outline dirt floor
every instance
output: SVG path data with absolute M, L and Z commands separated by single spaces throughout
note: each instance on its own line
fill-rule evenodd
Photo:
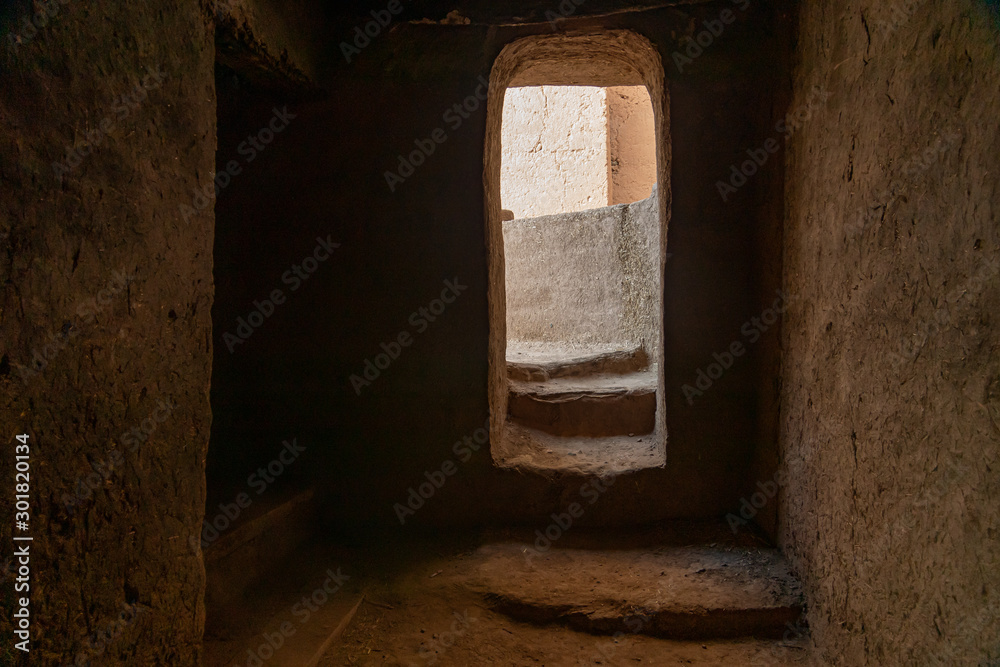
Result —
M 556 626 L 540 627 L 511 621 L 508 617 L 490 611 L 472 598 L 442 596 L 440 591 L 412 591 L 406 598 L 394 587 L 371 593 L 338 645 L 319 663 L 324 667 L 347 665 L 525 665 L 548 667 L 567 665 L 679 665 L 776 666 L 809 664 L 805 643 L 801 639 L 787 642 L 773 642 L 760 640 L 687 642 L 665 640 L 634 634 L 617 638 L 591 635 Z
M 785 640 L 760 640 L 754 639 L 677 641 L 647 636 L 655 621 L 641 613 L 623 614 L 627 630 L 616 635 L 579 632 L 559 623 L 540 624 L 520 622 L 499 611 L 485 588 L 497 585 L 495 548 L 480 549 L 475 539 L 446 550 L 429 542 L 395 547 L 395 552 L 366 556 L 365 596 L 360 608 L 344 634 L 318 664 L 324 667 L 344 665 L 595 665 L 678 664 L 709 665 L 808 665 L 808 631 L 790 625 Z M 528 567 L 533 571 L 532 583 L 539 596 L 565 588 L 565 580 L 580 579 L 579 572 L 571 567 L 538 568 L 536 563 Z M 611 595 L 595 580 L 592 586 L 580 585 L 582 598 L 593 592 L 606 603 Z M 508 583 L 515 589 L 523 574 L 512 560 Z M 622 568 L 608 568 L 608 580 L 626 574 Z M 557 560 L 569 557 L 565 554 L 557 554 Z M 549 583 L 538 582 L 548 575 Z

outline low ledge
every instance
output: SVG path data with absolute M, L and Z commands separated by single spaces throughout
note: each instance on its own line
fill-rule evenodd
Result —
M 494 451 L 494 463 L 501 469 L 540 475 L 547 478 L 563 475 L 577 475 L 587 477 L 617 476 L 665 466 L 666 462 L 665 450 L 655 433 L 601 437 L 569 436 L 557 436 L 513 422 L 507 422 L 503 446 Z
M 671 639 L 782 638 L 789 625 L 800 619 L 805 603 L 802 587 L 777 549 L 714 543 L 679 546 L 665 544 L 628 550 L 607 544 L 589 549 L 554 547 L 541 551 L 531 543 L 512 541 L 484 545 L 473 555 L 475 573 L 471 585 L 493 609 L 520 621 L 538 625 L 559 624 L 592 634 L 637 633 Z
M 594 351 L 589 353 L 578 351 L 563 351 L 554 348 L 550 351 L 519 347 L 515 344 L 509 344 L 507 352 L 507 372 L 510 380 L 525 382 L 541 382 L 561 378 L 576 377 L 600 374 L 624 374 L 642 371 L 649 367 L 649 359 L 644 349 L 638 346 L 627 350 Z

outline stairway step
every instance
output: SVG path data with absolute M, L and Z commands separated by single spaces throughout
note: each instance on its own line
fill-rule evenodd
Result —
M 499 460 L 500 466 L 528 473 L 537 473 L 547 476 L 551 474 L 575 474 L 587 476 L 598 476 L 608 474 L 620 475 L 650 468 L 662 467 L 664 463 L 664 453 L 654 434 L 643 434 L 600 437 L 570 436 L 558 436 L 512 422 L 508 422 L 505 429 L 503 450 L 507 453 Z
M 649 365 L 649 361 L 643 347 L 636 347 L 624 350 L 596 350 L 592 351 L 562 350 L 557 348 L 517 347 L 511 344 L 507 352 L 507 370 L 509 379 L 519 381 L 544 381 L 559 378 L 604 374 L 624 374 L 645 370 Z
M 560 396 L 570 396 L 579 394 L 602 395 L 613 395 L 629 392 L 655 392 L 657 383 L 656 371 L 646 371 L 623 374 L 597 374 L 590 376 L 580 376 L 555 378 L 545 381 L 509 381 L 510 393 L 527 394 L 556 398 Z
M 623 435 L 638 435 L 651 433 L 655 427 L 656 395 L 656 372 L 646 372 L 623 375 L 600 375 L 588 377 L 559 378 L 543 382 L 510 381 L 508 413 L 514 422 L 555 435 L 601 437 Z
M 537 624 L 561 624 L 590 634 L 638 634 L 675 639 L 781 638 L 800 618 L 804 605 L 803 590 L 776 549 L 738 546 L 666 546 L 642 549 L 560 549 L 557 542 L 550 545 L 540 539 L 533 543 L 515 541 L 486 544 L 475 553 L 475 578 L 470 585 L 495 610 L 517 620 Z

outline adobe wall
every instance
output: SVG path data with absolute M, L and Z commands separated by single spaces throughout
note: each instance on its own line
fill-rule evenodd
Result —
M 654 136 L 654 121 L 648 92 L 642 86 L 614 86 L 607 89 L 608 119 L 608 135 L 611 181 L 609 190 L 609 205 L 635 202 L 649 197 L 652 188 L 656 181 L 656 163 L 655 144 L 649 143 L 649 137 Z
M 30 435 L 32 652 L 7 658 L 15 664 L 98 664 L 105 665 L 198 664 L 202 629 L 204 576 L 201 558 L 184 539 L 200 525 L 205 499 L 204 464 L 211 420 L 210 406 L 213 212 L 209 208 L 185 219 L 178 207 L 211 181 L 215 144 L 212 31 L 206 14 L 196 2 L 154 0 L 140 7 L 118 2 L 7 3 L 0 15 L 0 119 L 0 180 L 4 181 L 0 218 L 0 409 L 4 429 L 0 484 L 3 507 L 14 509 L 14 434 Z M 54 12 L 32 33 L 24 24 L 43 4 Z M 9 550 L 13 517 L 5 511 L 0 537 Z M 0 619 L 5 653 L 11 646 L 9 613 Z M 5 609 L 12 586 L 4 582 Z
M 812 636 L 830 665 L 987 665 L 1000 660 L 1000 502 L 1000 375 L 996 366 L 1000 337 L 995 320 L 1000 307 L 1000 176 L 995 168 L 1000 139 L 997 122 L 999 66 L 997 15 L 978 2 L 949 3 L 804 3 L 800 22 L 793 108 L 804 103 L 817 85 L 830 93 L 827 104 L 794 135 L 787 172 L 789 195 L 785 234 L 785 289 L 798 295 L 785 316 L 782 404 L 782 454 L 788 481 L 781 499 L 781 543 L 804 578 L 808 593 Z
M 515 218 L 528 218 L 603 207 L 609 203 L 609 168 L 608 109 L 605 90 L 597 87 L 531 86 L 509 89 L 504 103 L 501 193 L 502 207 L 513 212 Z

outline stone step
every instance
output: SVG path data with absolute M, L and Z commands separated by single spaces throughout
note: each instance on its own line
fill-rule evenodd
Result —
M 508 421 L 504 432 L 505 455 L 498 462 L 502 467 L 545 476 L 560 475 L 600 476 L 611 474 L 616 476 L 664 465 L 664 454 L 654 435 L 644 434 L 597 437 L 573 436 L 558 436 Z
M 584 377 L 566 377 L 540 382 L 510 381 L 509 389 L 508 414 L 514 422 L 558 436 L 582 436 L 597 437 L 651 434 L 655 427 L 656 397 L 656 375 L 654 371 L 625 374 L 603 374 Z
M 633 549 L 584 549 L 560 548 L 558 532 L 550 527 L 548 537 L 540 530 L 534 542 L 522 541 L 499 542 L 483 545 L 471 556 L 474 575 L 469 585 L 491 608 L 516 620 L 536 624 L 558 624 L 592 634 L 639 634 L 674 639 L 780 638 L 801 632 L 800 619 L 805 604 L 801 587 L 778 550 L 764 547 L 727 545 L 664 546 Z
M 578 350 L 561 350 L 556 348 L 517 347 L 510 345 L 507 352 L 507 370 L 509 379 L 517 381 L 536 382 L 568 377 L 575 377 L 602 374 L 624 374 L 645 370 L 650 364 L 643 347 L 636 347 L 624 350 L 595 350 L 590 352 Z

